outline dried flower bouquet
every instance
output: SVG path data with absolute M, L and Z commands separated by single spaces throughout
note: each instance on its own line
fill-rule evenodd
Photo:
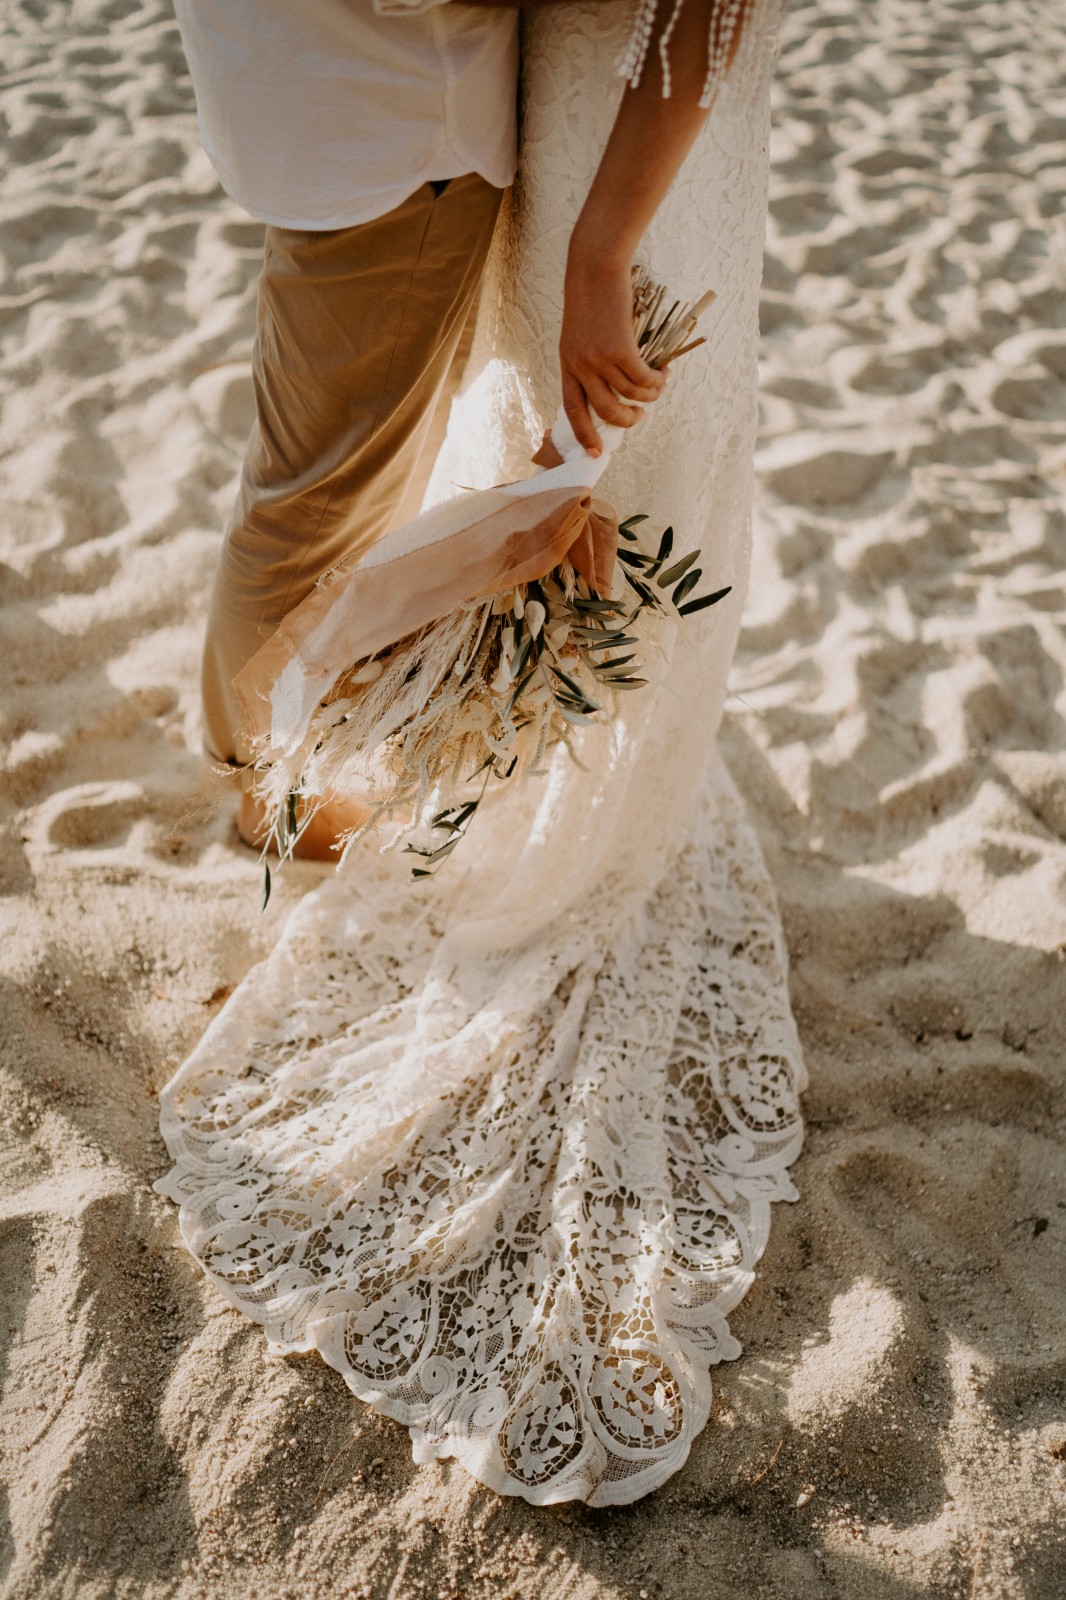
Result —
M 652 641 L 638 623 L 645 612 L 680 620 L 719 602 L 730 587 L 694 595 L 702 575 L 697 549 L 673 560 L 674 534 L 668 526 L 651 549 L 643 549 L 636 528 L 649 519 L 636 513 L 617 525 L 609 507 L 584 500 L 592 540 L 608 545 L 624 580 L 620 594 L 602 593 L 589 582 L 588 572 L 605 570 L 602 562 L 564 558 L 539 575 L 495 593 L 470 597 L 335 674 L 329 691 L 310 714 L 298 740 L 263 739 L 254 788 L 273 821 L 263 844 L 266 901 L 271 887 L 267 851 L 288 858 L 324 794 L 365 795 L 372 809 L 366 821 L 343 840 L 345 850 L 383 818 L 403 817 L 405 849 L 419 857 L 413 877 L 432 875 L 462 839 L 491 781 L 544 772 L 547 753 L 561 742 L 576 761 L 572 730 L 609 717 L 618 697 L 645 684 L 637 651 Z M 664 367 L 704 341 L 691 335 L 712 294 L 684 308 L 676 301 L 664 310 L 665 290 L 639 269 L 634 270 L 634 326 L 642 353 L 651 366 Z

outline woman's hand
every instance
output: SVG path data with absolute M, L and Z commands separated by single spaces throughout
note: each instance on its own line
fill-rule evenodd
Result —
M 640 405 L 623 402 L 651 402 L 663 392 L 667 376 L 649 366 L 641 357 L 633 329 L 633 294 L 629 265 L 620 257 L 611 259 L 586 247 L 579 226 L 572 236 L 565 279 L 563 317 L 559 351 L 564 409 L 577 439 L 591 454 L 599 455 L 603 446 L 590 413 L 590 406 L 605 422 L 629 428 L 644 415 Z
M 597 455 L 601 444 L 588 411 L 591 405 L 603 421 L 629 427 L 643 415 L 639 407 L 624 402 L 647 402 L 662 394 L 666 377 L 643 362 L 633 334 L 630 265 L 643 236 L 709 113 L 700 105 L 708 70 L 708 42 L 721 0 L 660 0 L 640 82 L 625 88 L 608 142 L 571 238 L 566 271 L 560 357 L 564 408 L 579 442 Z M 669 93 L 664 77 L 659 41 L 668 34 L 670 70 Z M 741 34 L 736 32 L 729 54 L 730 64 Z

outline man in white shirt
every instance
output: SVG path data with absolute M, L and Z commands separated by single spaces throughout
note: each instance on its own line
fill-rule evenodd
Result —
M 463 361 L 479 284 L 502 194 L 515 172 L 518 14 L 516 8 L 379 0 L 177 0 L 177 13 L 195 90 L 202 141 L 230 195 L 267 224 L 253 360 L 256 418 L 211 597 L 203 666 L 205 750 L 217 765 L 246 770 L 251 754 L 243 735 L 232 678 L 323 573 L 417 511 Z M 237 825 L 250 843 L 260 820 L 246 794 Z M 330 814 L 326 832 L 345 820 Z
M 229 194 L 263 222 L 293 231 L 342 229 L 378 218 L 408 199 L 422 184 L 476 173 L 499 190 L 511 183 L 516 161 L 517 4 L 480 5 L 425 0 L 176 0 L 177 14 L 196 93 L 201 139 Z
M 197 97 L 203 141 L 230 193 L 267 224 L 253 367 L 257 417 L 212 594 L 203 667 L 205 749 L 217 763 L 246 773 L 250 758 L 231 681 L 283 618 L 336 562 L 360 551 L 417 511 L 463 362 L 480 280 L 503 190 L 514 173 L 518 5 L 541 0 L 175 0 Z M 594 454 L 600 449 L 594 414 L 615 425 L 632 426 L 666 382 L 643 361 L 634 336 L 629 271 L 635 249 L 707 116 L 708 51 L 722 46 L 728 70 L 740 36 L 739 21 L 759 0 L 663 0 L 638 21 L 647 69 L 631 77 L 569 246 L 560 348 L 563 402 L 576 436 Z M 334 839 L 367 813 L 331 796 L 310 821 L 297 852 L 329 858 Z M 242 837 L 253 843 L 263 821 L 246 791 L 237 822 Z M 672 78 L 664 58 L 668 39 L 674 56 Z

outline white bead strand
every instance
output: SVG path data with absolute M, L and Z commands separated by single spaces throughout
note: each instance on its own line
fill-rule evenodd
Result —
M 619 73 L 628 80 L 630 87 L 636 88 L 639 83 L 654 28 L 658 0 L 643 0 L 629 44 L 619 63 Z
M 759 0 L 724 0 L 711 19 L 711 37 L 707 46 L 707 75 L 699 101 L 704 110 L 712 106 L 722 83 L 730 72 L 742 94 L 749 78 L 759 73 L 760 47 L 763 42 L 763 26 L 768 8 L 767 0 L 760 5 Z M 729 59 L 736 47 L 736 59 Z
M 669 98 L 671 91 L 671 78 L 668 54 L 668 44 L 681 12 L 685 0 L 675 0 L 674 7 L 666 26 L 661 35 L 658 47 L 662 72 L 662 92 L 663 98 Z
M 712 11 L 708 44 L 708 72 L 700 98 L 699 106 L 707 108 L 712 104 L 726 74 L 733 40 L 741 24 L 743 14 L 754 8 L 746 0 L 720 0 Z
M 700 108 L 710 109 L 728 72 L 738 79 L 757 73 L 767 18 L 765 14 L 774 9 L 775 0 L 714 0 L 711 11 L 708 42 L 707 71 L 699 101 Z M 642 0 L 627 47 L 618 61 L 618 71 L 634 89 L 640 82 L 655 31 L 659 0 Z M 668 47 L 686 0 L 674 0 L 672 9 L 658 41 L 658 51 L 661 64 L 663 98 L 670 98 L 672 83 Z

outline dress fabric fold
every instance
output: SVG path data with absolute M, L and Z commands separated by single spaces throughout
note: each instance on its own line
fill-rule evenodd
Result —
M 715 745 L 748 570 L 756 407 L 756 341 L 767 179 L 770 85 L 780 4 L 764 0 L 745 44 L 747 68 L 721 89 L 710 120 L 643 244 L 644 263 L 681 298 L 716 289 L 705 346 L 678 364 L 668 394 L 614 452 L 599 488 L 621 517 L 644 511 L 654 529 L 673 524 L 677 555 L 698 546 L 707 580 L 734 592 L 681 629 L 654 621 L 656 673 L 608 725 L 575 729 L 576 762 L 558 747 L 543 777 L 489 791 L 469 840 L 436 876 L 411 884 L 408 857 L 364 843 L 295 909 L 272 955 L 249 973 L 163 1091 L 161 1127 L 174 1166 L 155 1187 L 178 1203 L 182 1237 L 221 1295 L 264 1327 L 270 1353 L 318 1350 L 359 1398 L 408 1426 L 417 1462 L 452 1456 L 489 1488 L 540 1504 L 576 1499 L 598 1506 L 634 1501 L 679 1470 L 710 1414 L 712 1366 L 740 1353 L 727 1319 L 752 1282 L 775 1200 L 797 1197 L 787 1171 L 801 1148 L 804 1069 L 789 1005 L 782 929 L 757 839 Z M 430 488 L 431 499 L 521 478 L 559 402 L 555 358 L 567 240 L 609 130 L 621 83 L 613 72 L 633 15 L 587 2 L 525 15 L 521 170 L 495 242 L 470 363 Z

